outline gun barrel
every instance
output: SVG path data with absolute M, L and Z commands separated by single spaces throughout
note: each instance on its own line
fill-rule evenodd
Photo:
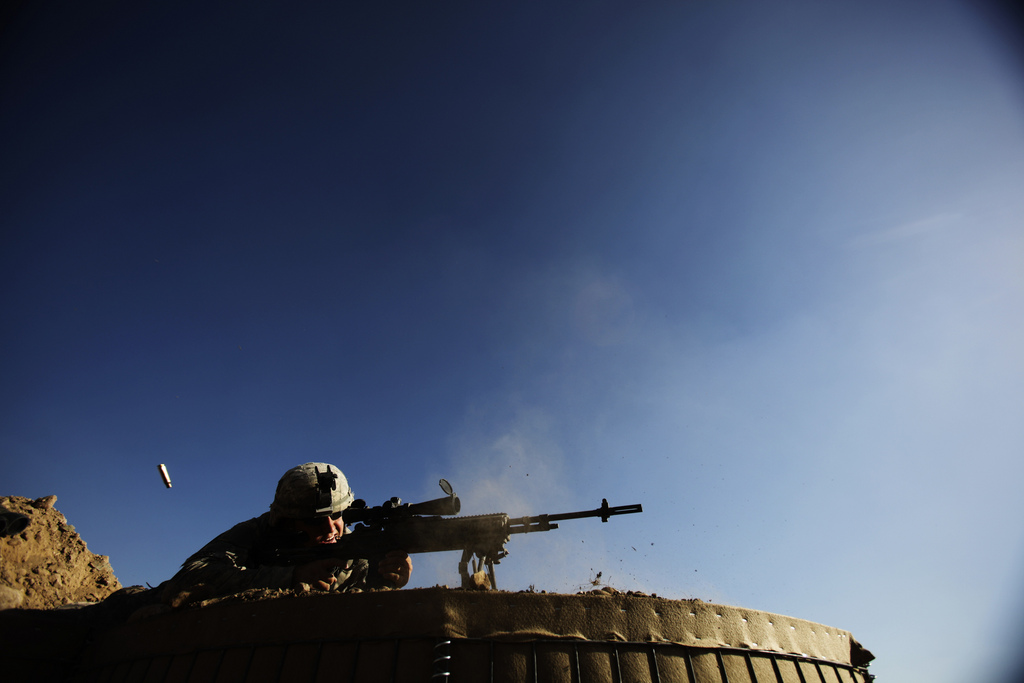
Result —
M 601 517 L 603 522 L 607 522 L 609 517 L 617 515 L 626 514 L 638 513 L 642 512 L 642 504 L 636 504 L 610 507 L 604 498 L 601 507 L 594 510 L 559 514 L 549 515 L 549 519 L 552 521 L 590 517 Z
M 545 531 L 558 528 L 558 525 L 554 523 L 562 520 L 592 517 L 601 517 L 602 522 L 607 522 L 609 517 L 618 515 L 642 512 L 642 504 L 635 504 L 612 507 L 608 505 L 607 500 L 603 498 L 601 507 L 592 510 L 554 514 L 545 514 L 511 519 L 509 534 L 524 533 L 536 531 Z

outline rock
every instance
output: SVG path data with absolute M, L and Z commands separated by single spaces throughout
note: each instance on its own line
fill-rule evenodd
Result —
M 48 496 L 39 498 L 32 502 L 32 506 L 37 509 L 46 510 L 53 508 L 57 500 L 57 495 L 50 495 Z
M 122 587 L 109 564 L 108 557 L 91 553 L 74 528 L 54 506 L 57 496 L 51 495 L 34 500 L 16 496 L 0 497 L 0 506 L 29 518 L 28 527 L 19 535 L 0 538 L 0 589 L 7 589 L 0 598 L 0 604 L 27 609 L 49 609 L 72 603 L 101 601 Z M 13 600 L 17 600 L 17 604 L 8 604 Z
M 0 611 L 20 607 L 24 600 L 24 593 L 11 587 L 0 585 Z
M 490 589 L 491 585 L 489 577 L 486 571 L 481 570 L 481 571 L 473 573 L 470 578 L 471 588 L 474 590 L 481 590 L 485 591 Z

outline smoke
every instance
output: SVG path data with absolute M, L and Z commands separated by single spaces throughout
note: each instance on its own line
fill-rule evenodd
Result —
M 530 331 L 511 343 L 507 384 L 478 399 L 465 410 L 462 421 L 448 438 L 445 474 L 462 500 L 462 515 L 472 515 L 502 512 L 514 517 L 595 509 L 606 496 L 615 506 L 614 491 L 593 488 L 610 468 L 606 458 L 593 447 L 593 434 L 601 430 L 611 405 L 617 405 L 612 386 L 621 387 L 619 350 L 631 343 L 636 326 L 636 306 L 630 283 L 594 264 L 578 261 L 527 274 L 510 292 L 504 310 L 532 312 L 519 321 L 519 329 Z M 496 567 L 497 586 L 504 590 L 542 590 L 569 592 L 613 583 L 618 589 L 640 571 L 624 568 L 625 553 L 639 558 L 619 536 L 621 524 L 586 519 L 565 521 L 550 532 L 514 535 L 506 546 L 509 556 Z M 417 581 L 425 585 L 458 583 L 458 557 L 434 557 L 417 559 Z
M 540 408 L 517 406 L 510 409 L 507 417 L 489 417 L 480 409 L 471 410 L 461 431 L 450 439 L 450 453 L 451 471 L 456 472 L 460 483 L 456 489 L 462 500 L 464 513 L 481 514 L 500 511 L 515 516 L 536 513 L 539 507 L 568 497 L 565 481 L 565 458 L 555 435 L 554 420 Z
M 572 492 L 573 477 L 561 444 L 558 422 L 542 408 L 515 404 L 497 410 L 478 407 L 468 411 L 461 429 L 450 439 L 448 476 L 462 502 L 462 515 L 473 515 L 503 512 L 513 517 L 595 508 L 601 503 L 597 494 L 583 506 Z M 610 569 L 605 536 L 614 529 L 593 519 L 563 521 L 557 529 L 542 533 L 513 535 L 506 547 L 510 554 L 495 567 L 498 588 L 504 590 L 545 590 L 553 592 L 569 592 L 604 584 L 617 575 Z M 417 555 L 414 585 L 459 585 L 457 569 L 460 553 Z
M 635 322 L 635 312 L 632 298 L 619 279 L 591 273 L 584 282 L 576 285 L 578 289 L 575 295 L 575 304 L 572 318 L 578 333 L 588 342 L 596 346 L 605 347 L 620 344 L 630 338 Z

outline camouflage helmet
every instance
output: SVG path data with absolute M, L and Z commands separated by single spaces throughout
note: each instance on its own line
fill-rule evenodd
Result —
M 294 518 L 298 519 L 330 515 L 345 510 L 351 503 L 354 496 L 343 473 L 337 468 L 327 463 L 311 462 L 290 469 L 280 478 L 276 491 L 274 500 L 270 507 L 272 513 L 279 518 Z

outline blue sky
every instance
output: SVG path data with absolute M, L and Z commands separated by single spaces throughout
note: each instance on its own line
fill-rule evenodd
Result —
M 301 10 L 256 2 L 226 6 L 23 8 L 9 19 L 0 54 L 1 315 L 0 495 L 52 495 L 94 552 L 107 554 L 123 584 L 158 583 L 217 532 L 266 510 L 281 472 L 309 459 L 335 462 L 367 500 L 434 498 L 442 475 L 454 484 L 467 514 L 504 511 L 517 515 L 642 502 L 643 515 L 568 523 L 548 534 L 514 538 L 497 574 L 501 588 L 575 591 L 597 575 L 614 587 L 764 609 L 848 629 L 878 657 L 871 670 L 882 680 L 995 681 L 1022 633 L 1024 332 L 1024 82 L 1019 35 L 1006 16 L 975 2 L 757 3 L 696 1 L 568 4 L 307 3 Z M 414 585 L 455 584 L 457 556 L 415 557 Z M 155 467 L 166 462 L 175 487 L 165 491 Z

